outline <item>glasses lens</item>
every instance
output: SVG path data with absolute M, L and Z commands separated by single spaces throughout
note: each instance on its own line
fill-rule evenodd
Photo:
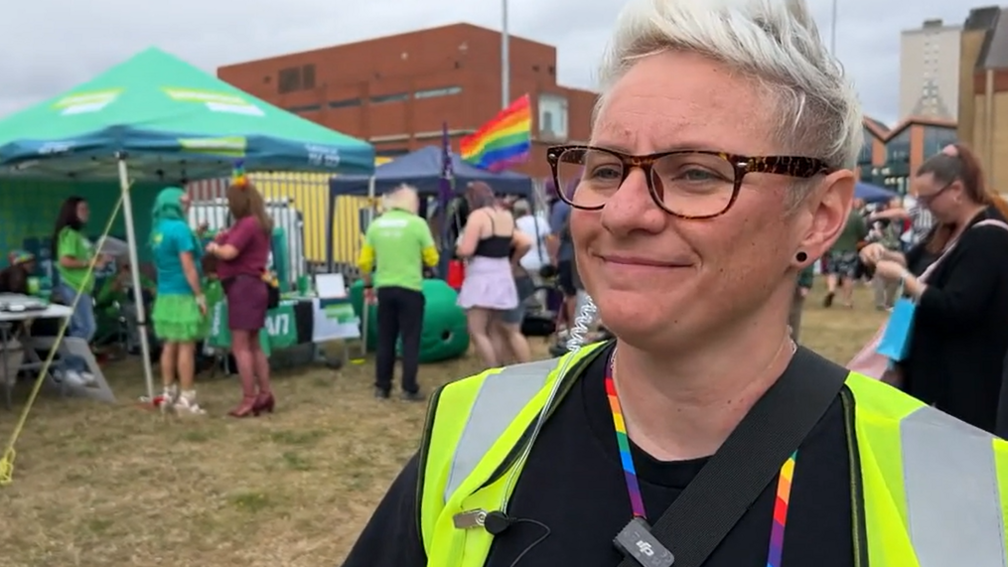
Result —
M 714 216 L 723 213 L 729 206 L 733 197 L 736 171 L 733 165 L 725 159 L 716 155 L 693 153 L 667 155 L 655 162 L 652 174 L 652 181 L 656 192 L 664 207 L 674 214 L 692 217 Z
M 558 160 L 557 170 L 560 186 L 558 190 L 563 191 L 563 197 L 576 207 L 595 208 L 602 206 L 615 191 L 619 189 L 623 178 L 623 166 L 618 156 L 602 150 L 584 149 L 570 149 L 562 153 Z

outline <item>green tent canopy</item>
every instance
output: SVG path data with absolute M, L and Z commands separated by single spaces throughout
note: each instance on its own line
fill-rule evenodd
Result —
M 370 175 L 374 168 L 374 149 L 370 144 L 326 128 L 260 100 L 156 48 L 148 49 L 67 93 L 0 120 L 0 176 L 75 179 L 118 177 L 118 157 L 125 156 L 131 179 L 173 182 L 227 176 L 236 160 L 242 159 L 246 170 L 316 171 Z

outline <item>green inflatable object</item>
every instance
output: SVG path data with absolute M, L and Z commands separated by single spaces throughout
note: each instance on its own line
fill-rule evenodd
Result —
M 469 343 L 465 313 L 457 304 L 457 292 L 448 286 L 446 282 L 440 279 L 424 279 L 423 284 L 423 292 L 425 299 L 425 306 L 421 334 L 420 363 L 432 363 L 461 357 L 468 351 Z M 368 334 L 367 338 L 368 350 L 374 352 L 377 344 L 377 306 L 371 306 L 368 315 Z M 350 287 L 350 297 L 357 316 L 361 317 L 363 300 L 363 283 L 359 280 Z M 401 352 L 401 344 L 397 348 L 397 353 Z

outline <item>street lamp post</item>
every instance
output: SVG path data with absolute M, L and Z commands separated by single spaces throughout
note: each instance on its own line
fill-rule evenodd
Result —
M 501 93 L 502 97 L 501 108 L 507 108 L 510 102 L 510 72 L 509 49 L 508 10 L 508 0 L 502 0 L 502 21 L 501 44 L 501 79 L 502 89 Z
M 831 44 L 830 51 L 832 56 L 836 57 L 836 35 L 838 12 L 838 0 L 832 0 L 832 7 L 831 30 Z

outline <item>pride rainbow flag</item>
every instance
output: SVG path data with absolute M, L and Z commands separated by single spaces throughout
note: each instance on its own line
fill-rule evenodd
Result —
M 462 160 L 479 168 L 493 172 L 499 172 L 528 159 L 531 146 L 531 112 L 530 97 L 526 94 L 502 111 L 473 134 L 462 138 L 460 142 Z

